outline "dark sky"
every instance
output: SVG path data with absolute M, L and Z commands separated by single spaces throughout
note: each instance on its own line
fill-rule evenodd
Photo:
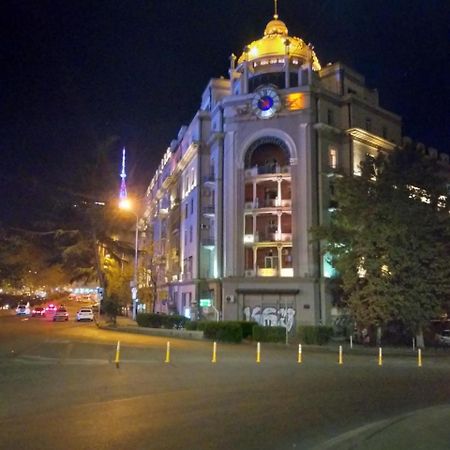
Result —
M 112 158 L 119 168 L 121 146 L 126 144 L 129 154 L 129 186 L 142 191 L 165 149 L 184 123 L 188 123 L 198 107 L 201 94 L 210 77 L 226 75 L 230 52 L 240 55 L 243 46 L 260 37 L 273 12 L 273 0 L 52 0 L 2 0 L 0 8 L 0 55 L 1 59 L 0 84 L 0 223 L 33 216 L 34 192 L 54 189 L 70 166 L 75 170 L 94 148 L 111 136 L 118 136 Z M 404 133 L 443 151 L 449 151 L 450 115 L 449 107 L 450 1 L 443 0 L 279 0 L 279 13 L 291 34 L 312 42 L 321 63 L 341 61 L 365 75 L 369 86 L 379 89 L 382 106 L 403 116 Z

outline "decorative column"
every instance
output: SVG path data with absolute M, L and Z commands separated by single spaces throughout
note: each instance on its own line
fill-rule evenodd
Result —
M 235 73 L 236 65 L 235 66 L 236 60 L 236 55 L 235 55 L 232 53 L 229 58 L 230 62 L 229 73 L 229 77 L 231 81 L 233 81 L 235 77 Z
M 255 246 L 253 246 L 253 268 L 255 276 L 257 275 L 257 247 Z
M 278 265 L 277 269 L 278 273 L 278 276 L 281 276 L 282 256 L 282 246 L 280 245 L 277 246 L 278 258 Z
M 289 55 L 289 51 L 290 43 L 289 39 L 284 40 L 285 50 L 284 64 L 285 68 L 285 87 L 286 89 L 290 88 L 290 72 Z
M 278 205 L 276 206 L 281 206 L 281 204 L 282 196 L 281 198 L 282 193 L 281 188 L 281 184 L 282 180 L 281 177 L 278 177 L 277 182 L 277 191 Z
M 277 216 L 278 221 L 277 226 L 277 240 L 281 240 L 281 236 L 282 232 L 281 227 L 281 220 L 282 212 L 280 211 L 278 211 Z
M 248 92 L 248 54 L 249 50 L 250 50 L 248 46 L 244 46 L 244 51 L 245 59 L 243 63 L 243 78 L 241 86 L 241 94 L 247 94 Z

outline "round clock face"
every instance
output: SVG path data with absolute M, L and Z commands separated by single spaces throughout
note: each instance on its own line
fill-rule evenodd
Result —
M 259 89 L 255 92 L 255 96 L 252 102 L 252 106 L 253 110 L 257 117 L 265 119 L 271 117 L 279 110 L 281 105 L 281 101 L 279 96 L 275 89 L 271 87 L 264 87 Z

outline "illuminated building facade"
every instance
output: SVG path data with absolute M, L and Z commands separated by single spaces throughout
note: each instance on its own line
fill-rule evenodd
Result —
M 289 36 L 287 26 L 275 15 L 265 28 L 263 37 L 245 46 L 241 57 L 230 56 L 229 78 L 211 79 L 203 93 L 200 107 L 188 127 L 183 127 L 166 152 L 147 190 L 146 220 L 152 245 L 152 264 L 155 269 L 158 296 L 157 311 L 176 312 L 195 318 L 204 317 L 212 319 L 218 315 L 225 320 L 251 319 L 267 325 L 287 325 L 289 329 L 300 324 L 331 323 L 333 311 L 327 280 L 333 275 L 317 244 L 312 244 L 309 230 L 314 226 L 326 222 L 333 207 L 333 181 L 339 173 L 358 172 L 361 159 L 368 153 L 374 154 L 380 150 L 390 151 L 401 139 L 401 118 L 379 106 L 377 91 L 367 87 L 363 76 L 340 63 L 321 66 L 312 46 L 298 38 Z

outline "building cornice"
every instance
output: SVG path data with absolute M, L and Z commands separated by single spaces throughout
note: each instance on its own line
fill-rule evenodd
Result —
M 376 148 L 381 148 L 387 150 L 393 150 L 396 146 L 396 144 L 389 141 L 360 128 L 351 128 L 346 130 L 346 133 L 351 136 L 356 140 L 363 143 Z

